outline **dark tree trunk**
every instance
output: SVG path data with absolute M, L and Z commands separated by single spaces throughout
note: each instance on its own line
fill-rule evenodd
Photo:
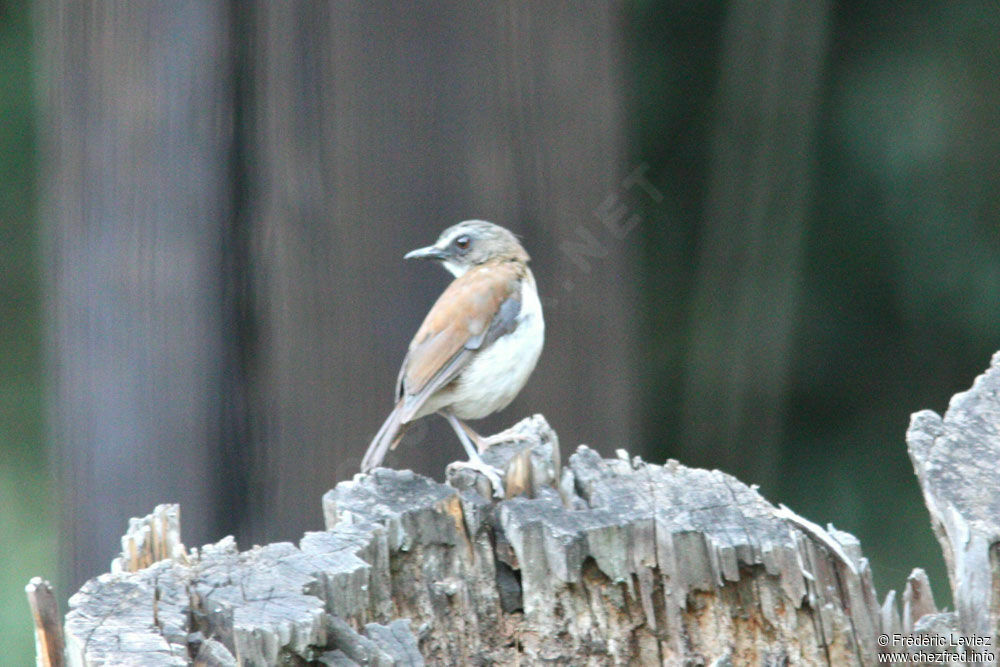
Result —
M 185 521 L 199 540 L 217 537 L 227 523 L 219 517 L 229 510 L 217 503 L 228 478 L 216 444 L 225 438 L 228 310 L 222 271 L 226 222 L 232 214 L 230 171 L 233 107 L 229 24 L 225 4 L 193 2 L 91 4 L 39 3 L 42 121 L 42 229 L 46 294 L 49 439 L 59 460 L 63 551 L 68 591 L 106 567 L 125 520 L 153 502 L 184 499 Z
M 826 3 L 799 3 L 777 0 L 766 3 L 733 3 L 726 24 L 710 168 L 711 172 L 695 291 L 683 408 L 681 454 L 686 461 L 707 461 L 739 473 L 751 481 L 767 485 L 775 480 L 788 388 L 788 364 L 801 266 L 803 229 L 810 200 L 813 145 L 819 106 L 819 86 L 826 47 L 829 18 Z

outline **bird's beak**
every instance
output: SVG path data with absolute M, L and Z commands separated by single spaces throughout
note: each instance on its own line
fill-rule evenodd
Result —
M 434 246 L 430 246 L 418 249 L 408 252 L 404 257 L 404 259 L 435 259 L 442 260 L 448 257 L 446 252 Z

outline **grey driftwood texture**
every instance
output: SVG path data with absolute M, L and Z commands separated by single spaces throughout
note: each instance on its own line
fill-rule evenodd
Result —
M 993 356 L 990 369 L 976 379 L 970 390 L 954 395 L 944 417 L 926 409 L 913 415 L 907 435 L 908 449 L 930 514 L 933 528 L 942 548 L 956 607 L 957 630 L 965 637 L 1000 637 L 1000 351 Z M 996 652 L 996 642 L 990 647 Z
M 556 435 L 540 415 L 523 421 L 483 457 L 504 471 L 507 500 L 493 501 L 484 477 L 463 468 L 449 470 L 446 485 L 407 471 L 381 469 L 339 484 L 322 498 L 327 531 L 307 533 L 297 544 L 281 543 L 240 551 L 231 538 L 189 552 L 180 544 L 177 506 L 162 506 L 146 519 L 132 521 L 113 571 L 90 581 L 71 599 L 65 629 L 69 665 L 469 664 L 858 665 L 877 664 L 879 634 L 997 636 L 998 462 L 1000 458 L 1000 354 L 970 391 L 956 396 L 944 418 L 926 412 L 915 415 L 908 437 L 912 457 L 946 555 L 958 611 L 939 612 L 924 571 L 914 570 L 898 602 L 894 591 L 878 604 L 868 564 L 855 537 L 769 504 L 756 490 L 723 473 L 685 467 L 673 460 L 658 466 L 621 453 L 607 460 L 583 445 L 563 464 Z

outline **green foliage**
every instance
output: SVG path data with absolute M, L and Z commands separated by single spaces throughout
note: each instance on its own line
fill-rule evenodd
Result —
M 34 649 L 30 615 L 23 588 L 33 574 L 54 580 L 56 550 L 54 521 L 57 508 L 42 438 L 41 417 L 42 409 L 40 365 L 40 308 L 35 197 L 35 138 L 30 23 L 27 3 L 6 3 L 0 6 L 0 135 L 0 265 L 4 279 L 0 283 L 0 531 L 4 546 L 0 558 L 0 634 L 3 638 L 5 664 L 33 664 Z
M 994 3 L 839 3 L 832 8 L 814 171 L 812 204 L 806 222 L 790 377 L 787 390 L 779 482 L 762 492 L 821 523 L 830 522 L 857 535 L 872 562 L 879 590 L 899 589 L 913 566 L 928 568 L 940 604 L 949 600 L 943 565 L 905 448 L 904 437 L 911 413 L 927 407 L 942 412 L 952 394 L 967 388 L 1000 346 L 1000 170 L 996 168 L 1000 147 L 1000 13 Z M 687 331 L 690 327 L 689 294 L 697 258 L 713 107 L 726 7 L 716 3 L 639 3 L 630 6 L 634 152 L 672 204 L 646 210 L 644 305 L 646 387 L 645 438 L 655 457 L 676 455 Z M 697 465 L 713 465 L 714 452 L 704 452 Z

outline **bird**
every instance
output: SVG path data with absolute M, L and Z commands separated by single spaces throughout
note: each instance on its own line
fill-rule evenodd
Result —
M 463 421 L 480 419 L 507 407 L 522 389 L 535 368 L 543 348 L 545 324 L 535 279 L 528 265 L 530 257 L 516 236 L 504 227 L 484 220 L 466 220 L 445 229 L 433 245 L 407 252 L 403 259 L 437 260 L 454 278 L 431 308 L 410 343 L 397 378 L 394 407 L 374 437 L 361 462 L 361 472 L 368 472 L 381 465 L 388 451 L 398 444 L 406 427 L 421 418 L 438 412 L 450 423 L 470 460 L 456 465 L 477 469 L 491 480 L 496 496 L 503 497 L 498 473 L 478 456 L 492 443 L 477 433 Z

